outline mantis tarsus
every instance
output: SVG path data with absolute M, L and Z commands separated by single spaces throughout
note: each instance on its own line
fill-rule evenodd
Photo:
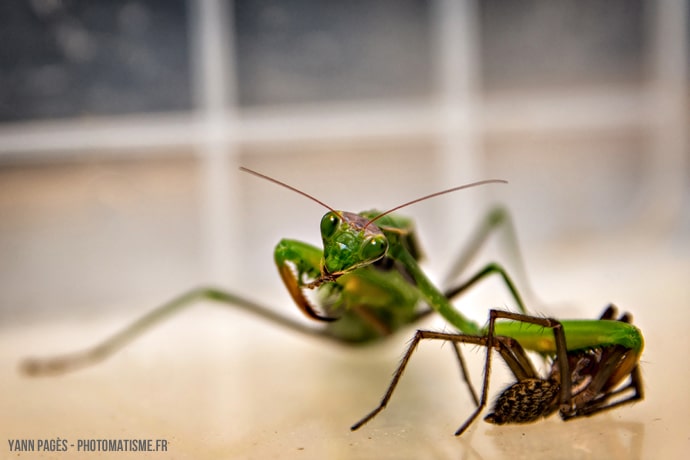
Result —
M 587 354 L 599 350 L 621 349 L 625 358 L 607 361 L 606 379 L 602 371 L 590 372 L 598 387 L 587 387 L 595 393 L 589 400 L 608 399 L 624 377 L 637 375 L 637 366 L 643 346 L 643 337 L 636 327 L 625 321 L 614 321 L 607 317 L 597 320 L 568 320 L 558 321 L 528 316 L 522 299 L 512 280 L 500 265 L 492 262 L 455 288 L 442 292 L 429 279 L 419 265 L 420 252 L 411 220 L 393 212 L 403 207 L 440 195 L 479 185 L 506 182 L 499 180 L 487 180 L 452 188 L 416 199 L 384 212 L 368 211 L 357 214 L 334 209 L 310 195 L 282 182 L 246 168 L 239 169 L 294 191 L 328 208 L 320 223 L 323 249 L 295 240 L 282 239 L 275 248 L 274 259 L 283 282 L 295 303 L 306 316 L 325 324 L 321 329 L 310 328 L 242 297 L 214 288 L 203 288 L 192 290 L 159 307 L 100 344 L 73 354 L 49 358 L 29 359 L 22 363 L 23 372 L 33 376 L 57 374 L 92 364 L 107 357 L 162 320 L 201 299 L 207 299 L 241 308 L 297 331 L 341 342 L 364 343 L 385 337 L 433 312 L 440 314 L 460 334 L 446 334 L 418 331 L 414 344 L 425 338 L 448 340 L 454 343 L 473 343 L 487 347 L 487 359 L 482 396 L 475 412 L 455 434 L 460 434 L 468 427 L 486 403 L 491 354 L 488 350 L 497 349 L 509 365 L 519 383 L 529 379 L 539 381 L 522 349 L 533 351 L 555 358 L 554 372 L 571 375 L 569 367 L 577 368 Z M 488 327 L 483 327 L 467 318 L 452 305 L 451 300 L 488 276 L 496 274 L 501 277 L 515 301 L 520 314 L 492 311 Z M 575 378 L 558 378 L 560 413 L 569 416 L 588 415 L 589 407 L 579 403 L 572 389 L 583 382 Z M 506 221 L 506 215 L 500 210 L 490 214 L 475 240 L 479 246 L 489 232 Z M 351 428 L 356 429 L 372 418 L 384 408 L 414 348 L 410 346 L 381 406 Z M 537 404 L 536 400 L 524 398 L 521 402 Z M 314 290 L 315 300 L 305 295 Z M 507 423 L 520 421 L 505 418 Z

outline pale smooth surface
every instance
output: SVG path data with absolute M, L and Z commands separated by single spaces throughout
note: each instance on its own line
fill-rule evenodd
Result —
M 136 312 L 86 323 L 75 320 L 5 329 L 0 336 L 0 430 L 2 458 L 85 458 L 75 449 L 78 439 L 167 439 L 168 453 L 129 453 L 89 454 L 89 458 L 331 458 L 450 458 L 454 459 L 531 458 L 682 458 L 690 446 L 690 398 L 687 393 L 690 305 L 688 242 L 653 244 L 648 241 L 616 241 L 580 246 L 558 247 L 543 255 L 530 254 L 530 275 L 539 295 L 548 302 L 538 312 L 559 317 L 596 317 L 609 300 L 634 313 L 635 322 L 644 332 L 647 345 L 641 362 L 647 397 L 643 402 L 591 418 L 562 423 L 557 416 L 532 425 L 495 427 L 479 421 L 459 440 L 451 434 L 473 409 L 448 347 L 435 343 L 422 344 L 388 409 L 358 432 L 351 433 L 348 427 L 378 402 L 412 329 L 384 344 L 354 350 L 295 335 L 241 313 L 205 305 L 190 310 L 163 325 L 111 359 L 97 366 L 60 377 L 27 379 L 17 372 L 17 364 L 23 356 L 74 350 L 108 335 L 136 316 Z M 48 439 L 59 437 L 76 445 L 65 453 L 9 453 L 9 439 Z M 501 289 L 469 296 L 458 305 L 480 319 L 483 313 L 476 305 L 500 307 L 508 302 Z M 483 351 L 467 348 L 476 382 L 480 380 Z M 491 396 L 506 382 L 506 374 L 497 370 Z M 425 322 L 424 327 L 443 329 L 443 322 Z M 292 308 L 283 294 L 275 300 Z

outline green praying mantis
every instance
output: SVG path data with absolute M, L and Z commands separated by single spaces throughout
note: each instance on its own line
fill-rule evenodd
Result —
M 487 404 L 493 350 L 498 352 L 517 380 L 502 392 L 485 420 L 495 424 L 532 422 L 558 411 L 564 420 L 591 415 L 642 399 L 643 393 L 639 364 L 644 342 L 642 334 L 627 314 L 615 319 L 615 307 L 608 307 L 599 319 L 559 320 L 529 315 L 515 284 L 501 265 L 490 263 L 463 282 L 443 292 L 435 286 L 419 265 L 420 252 L 412 220 L 396 213 L 401 208 L 441 195 L 480 185 L 506 183 L 501 180 L 485 180 L 437 192 L 408 202 L 384 212 L 367 211 L 356 214 L 335 209 L 299 189 L 247 168 L 239 168 L 243 171 L 298 193 L 328 209 L 320 223 L 323 248 L 295 240 L 282 239 L 275 248 L 274 257 L 279 274 L 293 301 L 306 316 L 323 324 L 322 328 L 312 328 L 244 298 L 215 288 L 201 288 L 190 291 L 162 305 L 96 346 L 71 354 L 53 357 L 26 359 L 21 366 L 23 372 L 33 376 L 59 374 L 93 364 L 109 356 L 161 321 L 202 299 L 210 300 L 243 309 L 298 332 L 344 343 L 367 343 L 384 338 L 434 312 L 441 316 L 459 332 L 451 333 L 418 330 L 404 355 L 380 404 L 350 428 L 355 431 L 372 419 L 386 407 L 412 355 L 422 340 L 438 340 L 451 342 L 476 408 L 455 433 L 459 436 L 472 424 Z M 492 274 L 501 277 L 520 312 L 490 310 L 487 327 L 473 322 L 454 307 L 452 300 Z M 482 393 L 479 399 L 470 383 L 459 344 L 472 344 L 486 348 Z M 499 209 L 490 213 L 473 240 L 469 253 L 474 253 L 492 230 L 507 223 L 506 211 Z M 544 378 L 538 375 L 525 350 L 538 353 L 550 361 L 550 370 Z M 458 263 L 452 276 L 457 277 L 464 263 Z

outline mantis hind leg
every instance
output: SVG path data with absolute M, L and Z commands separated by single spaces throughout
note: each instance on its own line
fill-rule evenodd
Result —
M 468 280 L 456 287 L 446 290 L 443 294 L 449 299 L 454 298 L 475 285 L 489 276 L 495 274 L 499 275 L 503 280 L 516 303 L 518 310 L 525 315 L 527 312 L 523 299 L 516 287 L 515 284 L 507 273 L 501 266 L 496 263 L 490 263 L 474 275 Z
M 92 365 L 108 357 L 159 323 L 202 300 L 209 300 L 248 311 L 272 322 L 304 334 L 330 337 L 322 330 L 310 328 L 278 314 L 270 309 L 238 296 L 212 287 L 205 287 L 191 290 L 167 302 L 143 316 L 123 329 L 102 342 L 83 350 L 59 356 L 40 358 L 30 358 L 23 361 L 20 365 L 21 370 L 24 374 L 32 376 L 43 376 L 60 374 Z
M 517 273 L 522 285 L 532 296 L 532 290 L 527 279 L 524 261 L 520 250 L 514 225 L 509 212 L 503 206 L 497 206 L 489 211 L 472 235 L 446 276 L 444 284 L 448 285 L 464 273 L 469 265 L 493 233 L 501 231 L 510 256 L 516 266 Z M 494 262 L 488 264 L 469 279 L 460 284 L 445 291 L 445 295 L 450 299 L 462 293 L 487 277 L 494 274 L 499 275 L 507 287 L 515 301 L 518 309 L 522 313 L 526 315 L 527 311 L 523 299 L 516 287 L 515 283 L 502 266 Z

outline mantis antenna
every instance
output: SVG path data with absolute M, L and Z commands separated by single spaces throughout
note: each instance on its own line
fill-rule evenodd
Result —
M 364 227 L 365 229 L 371 224 L 382 217 L 407 206 L 442 195 L 473 187 L 494 183 L 500 183 L 507 184 L 508 181 L 500 179 L 489 179 L 475 182 L 454 187 L 427 195 L 410 201 L 394 207 L 380 214 L 368 221 Z M 241 171 L 246 172 L 288 189 L 301 195 L 317 203 L 335 213 L 340 214 L 338 211 L 311 195 L 305 192 L 276 179 L 250 169 L 245 167 L 239 167 Z
M 273 178 L 250 169 L 245 167 L 239 167 L 240 170 L 264 179 L 268 181 L 281 186 L 299 194 L 319 204 L 333 212 L 339 214 L 338 212 L 328 205 L 311 195 L 285 183 Z
M 508 181 L 500 179 L 489 179 L 475 182 L 454 187 L 434 193 L 415 199 L 392 208 L 380 214 L 368 221 L 364 228 L 386 215 L 398 210 L 416 203 L 442 195 L 477 186 L 494 183 L 500 183 L 507 184 Z

